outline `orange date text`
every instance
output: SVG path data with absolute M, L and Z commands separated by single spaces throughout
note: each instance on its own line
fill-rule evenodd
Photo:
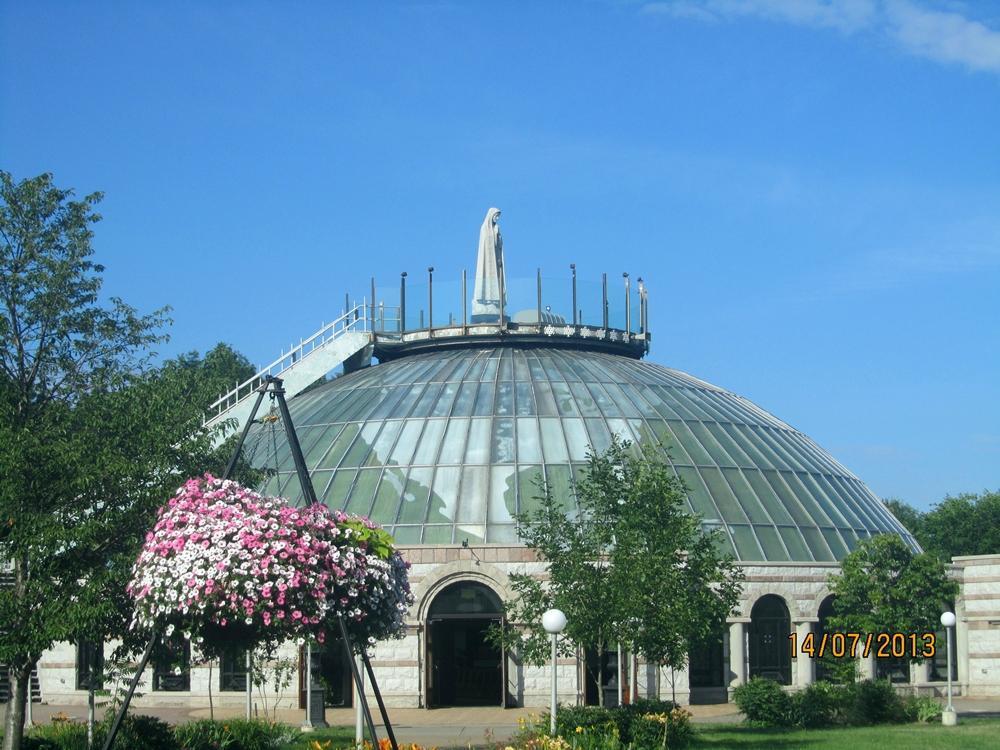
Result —
M 880 659 L 898 658 L 921 659 L 934 657 L 936 650 L 936 639 L 934 633 L 873 633 L 841 632 L 825 633 L 819 634 L 809 633 L 799 642 L 797 635 L 793 633 L 789 635 L 791 657 L 796 658 L 800 653 L 816 660 L 828 655 L 837 658 L 847 657 L 854 658 L 858 657 L 867 658 L 872 655 Z

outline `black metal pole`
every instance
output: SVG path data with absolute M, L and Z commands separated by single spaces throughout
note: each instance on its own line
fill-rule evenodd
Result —
M 639 277 L 637 281 L 638 283 L 638 291 L 640 308 L 639 311 L 639 330 L 640 334 L 644 334 L 646 325 L 645 316 L 645 294 L 644 283 L 642 277 Z
M 603 302 L 602 306 L 603 312 L 603 328 L 608 329 L 608 305 L 607 282 L 607 273 L 602 273 L 602 294 Z
M 498 262 L 500 293 L 500 318 L 499 323 L 502 330 L 505 326 L 505 310 L 506 298 L 505 271 L 502 255 Z
M 630 281 L 628 272 L 623 272 L 624 283 L 625 287 L 625 310 L 626 322 L 625 329 L 627 333 L 630 332 L 631 317 L 630 296 Z
M 574 328 L 578 324 L 577 303 L 577 276 L 575 263 L 570 264 L 572 276 L 572 306 L 573 324 Z
M 400 326 L 399 331 L 402 335 L 405 331 L 406 292 L 406 282 L 407 272 L 401 272 L 400 291 Z
M 255 404 L 244 426 L 232 456 L 226 468 L 223 479 L 229 479 L 234 471 L 236 463 L 240 454 L 246 438 L 255 418 L 267 389 L 266 382 L 259 387 L 259 393 Z
M 293 425 L 284 396 L 281 378 L 269 378 L 269 382 L 274 386 L 273 392 L 278 401 L 290 447 L 302 489 L 308 501 L 312 503 L 317 502 L 315 493 Z M 365 697 L 363 687 L 356 664 L 352 658 L 350 660 L 360 698 L 370 730 L 373 746 L 378 748 L 378 741 L 371 713 Z M 384 722 L 392 742 L 392 750 L 398 750 L 392 731 L 390 721 L 382 703 L 376 680 L 369 666 L 373 688 L 378 696 Z M 342 616 L 338 615 L 339 625 L 346 649 L 351 653 L 350 638 Z M 367 656 L 362 649 L 362 658 L 367 663 Z
M 122 704 L 110 728 L 103 750 L 110 750 L 115 740 L 136 688 L 147 665 L 159 634 L 154 630 L 140 660 L 137 670 L 132 679 Z
M 278 401 L 279 408 L 285 427 L 286 434 L 302 491 L 307 504 L 316 504 L 317 500 L 315 493 L 295 430 L 292 422 L 284 396 L 281 378 L 268 377 L 268 382 L 274 386 L 272 392 Z
M 542 323 L 542 316 L 541 312 L 542 304 L 542 281 L 540 268 L 536 268 L 536 277 L 537 297 L 536 301 L 537 307 L 537 316 L 536 321 L 540 326 Z
M 433 329 L 433 274 L 434 268 L 428 266 L 428 330 Z
M 344 646 L 347 651 L 349 661 L 365 719 L 368 725 L 373 748 L 378 748 L 378 739 L 369 705 L 366 698 L 362 681 L 350 644 L 351 642 L 342 615 L 338 615 L 338 621 Z M 393 744 L 393 750 L 397 750 L 394 742 Z M 388 727 L 388 720 L 386 720 Z
M 396 739 L 388 717 L 386 709 L 369 659 L 366 652 L 363 649 L 361 655 L 372 685 L 382 718 L 393 750 L 398 750 Z

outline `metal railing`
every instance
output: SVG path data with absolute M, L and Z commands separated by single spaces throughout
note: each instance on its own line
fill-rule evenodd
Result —
M 416 280 L 403 271 L 397 287 L 377 287 L 372 277 L 368 314 L 372 321 L 372 331 L 381 334 L 401 334 L 416 331 L 461 326 L 502 325 L 508 322 L 550 324 L 556 326 L 585 326 L 643 334 L 648 332 L 648 290 L 642 278 L 632 279 L 628 273 L 622 273 L 619 289 L 604 273 L 599 281 L 578 280 L 575 265 L 570 265 L 571 273 L 562 278 L 543 276 L 540 268 L 533 277 L 507 279 L 503 286 L 503 297 L 499 311 L 489 315 L 477 312 L 472 281 L 464 270 L 454 280 L 443 280 L 433 267 L 427 269 L 426 280 Z
M 369 306 L 366 299 L 352 307 L 331 323 L 325 324 L 316 332 L 296 345 L 245 381 L 236 385 L 233 390 L 221 396 L 208 407 L 204 420 L 208 422 L 232 408 L 255 393 L 268 377 L 277 377 L 294 365 L 315 351 L 324 347 L 347 332 L 371 332 L 372 328 L 367 313 Z
M 628 273 L 622 273 L 622 287 L 617 291 L 609 288 L 608 274 L 603 274 L 600 281 L 578 281 L 575 264 L 570 264 L 570 275 L 562 278 L 544 277 L 540 268 L 534 277 L 505 279 L 498 311 L 491 316 L 477 313 L 473 287 L 464 269 L 454 281 L 435 280 L 433 267 L 428 268 L 426 283 L 408 283 L 407 272 L 401 273 L 399 287 L 377 288 L 373 276 L 370 283 L 370 295 L 352 304 L 349 294 L 345 295 L 344 313 L 243 382 L 211 404 L 206 413 L 205 422 L 213 420 L 253 395 L 268 377 L 277 377 L 303 359 L 349 331 L 371 333 L 390 339 L 415 331 L 460 327 L 474 330 L 478 326 L 505 326 L 509 323 L 526 323 L 587 335 L 586 327 L 623 332 L 617 340 L 631 340 L 632 334 L 648 334 L 648 291 L 641 277 L 633 284 Z

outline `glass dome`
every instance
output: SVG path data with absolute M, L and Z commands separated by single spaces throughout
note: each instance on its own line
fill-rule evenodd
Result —
M 555 347 L 490 346 L 446 349 L 410 355 L 347 374 L 290 400 L 289 407 L 318 497 L 328 505 L 371 516 L 393 533 L 400 544 L 516 543 L 513 515 L 537 502 L 539 479 L 572 504 L 572 483 L 585 467 L 588 450 L 604 451 L 613 436 L 665 446 L 665 458 L 687 485 L 689 509 L 702 518 L 705 528 L 721 528 L 732 552 L 742 561 L 833 561 L 841 559 L 861 539 L 882 532 L 896 532 L 915 548 L 913 538 L 859 479 L 806 436 L 747 400 L 679 371 L 615 354 Z M 256 425 L 250 441 L 254 465 L 278 469 L 264 488 L 267 493 L 302 499 L 293 462 L 280 425 Z

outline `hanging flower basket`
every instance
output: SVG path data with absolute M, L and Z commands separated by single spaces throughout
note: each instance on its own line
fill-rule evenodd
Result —
M 218 656 L 228 648 L 274 647 L 286 640 L 313 637 L 320 642 L 339 633 L 338 615 L 343 617 L 355 645 L 366 646 L 385 638 L 402 637 L 405 613 L 413 600 L 407 577 L 408 564 L 399 555 L 389 534 L 366 518 L 348 515 L 319 504 L 295 509 L 282 499 L 263 496 L 231 480 L 220 480 L 208 474 L 187 481 L 160 512 L 135 564 L 128 590 L 136 602 L 136 621 L 141 626 L 169 632 L 179 628 L 196 640 L 207 656 Z

